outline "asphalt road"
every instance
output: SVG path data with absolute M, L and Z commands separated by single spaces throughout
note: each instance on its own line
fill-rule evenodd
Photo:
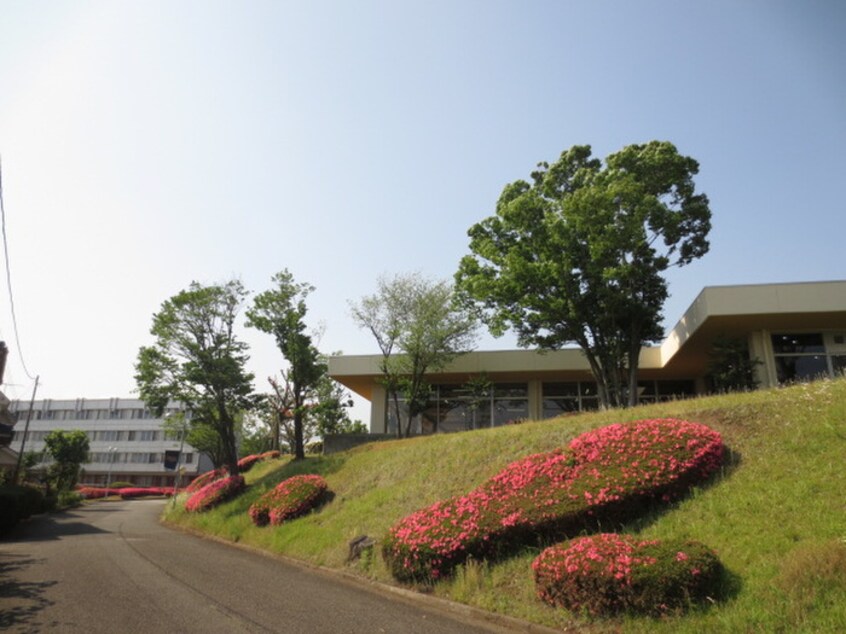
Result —
M 93 504 L 69 512 L 38 517 L 22 525 L 0 543 L 0 630 L 7 632 L 201 633 L 205 634 L 247 632 L 328 633 L 394 632 L 427 634 L 512 631 L 459 614 L 393 597 L 364 585 L 166 528 L 156 522 L 164 503 L 161 499 Z

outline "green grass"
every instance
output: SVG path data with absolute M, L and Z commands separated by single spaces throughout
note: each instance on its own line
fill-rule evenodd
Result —
M 678 617 L 657 619 L 645 617 L 590 621 L 593 630 L 640 632 L 839 632 L 846 628 L 846 378 L 781 389 L 698 399 L 597 413 L 481 431 L 375 443 L 348 452 L 294 463 L 285 459 L 261 463 L 246 474 L 250 489 L 242 496 L 207 514 L 190 515 L 168 505 L 167 521 L 321 565 L 345 569 L 385 583 L 393 583 L 377 547 L 372 556 L 346 565 L 349 540 L 364 533 L 379 540 L 399 518 L 445 497 L 468 492 L 509 463 L 528 454 L 562 446 L 579 433 L 606 424 L 654 417 L 676 417 L 707 424 L 721 432 L 731 452 L 730 463 L 716 480 L 675 505 L 625 526 L 607 527 L 653 538 L 697 539 L 716 550 L 729 572 L 727 599 Z M 530 566 L 539 549 L 528 547 L 520 554 L 501 562 L 470 562 L 431 590 L 436 595 L 554 627 L 588 623 L 579 616 L 545 606 L 536 597 Z M 279 527 L 253 527 L 246 512 L 250 504 L 282 479 L 301 473 L 324 475 L 335 498 L 318 511 Z

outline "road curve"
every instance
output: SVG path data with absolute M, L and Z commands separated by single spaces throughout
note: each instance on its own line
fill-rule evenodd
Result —
M 297 567 L 254 553 L 184 534 L 159 525 L 157 519 L 165 503 L 161 499 L 92 504 L 64 513 L 38 517 L 22 525 L 0 543 L 0 630 L 6 632 L 163 633 L 236 633 L 240 632 L 333 633 L 384 632 L 434 634 L 508 631 L 492 623 L 462 620 L 460 615 L 447 614 L 399 600 L 324 573 Z

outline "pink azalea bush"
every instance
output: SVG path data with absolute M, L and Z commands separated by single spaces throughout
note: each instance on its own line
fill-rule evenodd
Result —
M 287 520 L 295 518 L 308 512 L 314 508 L 324 499 L 328 489 L 325 479 L 318 475 L 298 475 L 284 480 L 273 489 L 265 494 L 250 507 L 249 514 L 252 521 L 258 526 L 264 526 L 268 524 L 278 525 Z
M 545 549 L 532 564 L 538 595 L 546 603 L 573 611 L 584 611 L 595 616 L 616 614 L 624 611 L 657 614 L 683 610 L 692 603 L 699 602 L 718 593 L 723 568 L 716 554 L 699 542 L 675 540 L 663 542 L 658 540 L 641 540 L 631 535 L 599 534 L 574 540 Z
M 111 495 L 118 495 L 118 490 L 103 487 L 77 486 L 76 492 L 85 499 L 94 499 L 107 497 Z
M 226 476 L 227 472 L 224 468 L 220 468 L 202 474 L 193 480 L 185 489 L 186 492 L 193 493 L 198 491 L 212 482 Z
M 400 580 L 433 581 L 447 574 L 469 557 L 486 558 L 511 550 L 538 536 L 562 536 L 595 526 L 597 518 L 610 518 L 617 521 L 642 510 L 644 505 L 657 500 L 668 501 L 685 493 L 691 486 L 708 478 L 722 463 L 724 448 L 720 435 L 704 425 L 673 419 L 658 419 L 609 426 L 585 433 L 572 440 L 566 449 L 532 455 L 513 463 L 469 494 L 438 502 L 404 518 L 391 528 L 383 544 L 383 553 L 393 575 Z
M 244 473 L 250 470 L 255 464 L 259 462 L 263 459 L 261 455 L 257 454 L 253 454 L 244 457 L 240 459 L 237 463 L 239 472 Z
M 256 463 L 271 459 L 277 459 L 281 455 L 279 451 L 274 450 L 258 454 L 252 454 L 241 458 L 238 462 L 239 471 L 243 473 L 249 471 Z
M 128 499 L 141 497 L 158 496 L 171 496 L 173 493 L 173 487 L 127 487 L 116 490 L 122 499 Z
M 185 509 L 190 512 L 201 512 L 206 511 L 236 496 L 245 489 L 246 485 L 243 477 L 239 475 L 235 476 L 229 476 L 213 481 L 191 495 L 185 505 Z
M 173 487 L 132 487 L 112 488 L 81 486 L 76 491 L 85 499 L 95 499 L 118 495 L 123 499 L 151 496 L 171 496 L 173 492 Z

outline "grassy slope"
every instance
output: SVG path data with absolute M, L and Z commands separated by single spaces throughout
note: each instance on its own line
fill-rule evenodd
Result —
M 468 491 L 512 461 L 531 453 L 564 446 L 571 437 L 591 428 L 615 422 L 657 417 L 675 417 L 705 423 L 721 432 L 732 453 L 732 464 L 717 481 L 669 509 L 621 529 L 650 537 L 698 539 L 716 550 L 731 573 L 737 591 L 723 603 L 677 618 L 593 622 L 594 628 L 633 631 L 728 631 L 843 631 L 846 624 L 846 378 L 784 389 L 675 402 L 621 411 L 603 412 L 491 430 L 376 443 L 342 454 L 292 463 L 282 460 L 256 466 L 247 476 L 252 485 L 244 496 L 204 515 L 188 516 L 178 508 L 169 511 L 167 520 L 227 538 L 331 567 L 345 567 L 348 540 L 363 533 L 380 539 L 398 518 L 442 498 Z M 545 607 L 535 598 L 530 564 L 539 549 L 529 547 L 522 555 L 492 565 L 469 563 L 454 578 L 436 585 L 435 594 L 551 626 L 564 626 L 583 621 L 563 611 Z M 320 511 L 277 528 L 254 528 L 246 513 L 251 502 L 282 479 L 298 473 L 324 474 L 336 497 Z M 378 551 L 352 568 L 360 574 L 392 584 Z

